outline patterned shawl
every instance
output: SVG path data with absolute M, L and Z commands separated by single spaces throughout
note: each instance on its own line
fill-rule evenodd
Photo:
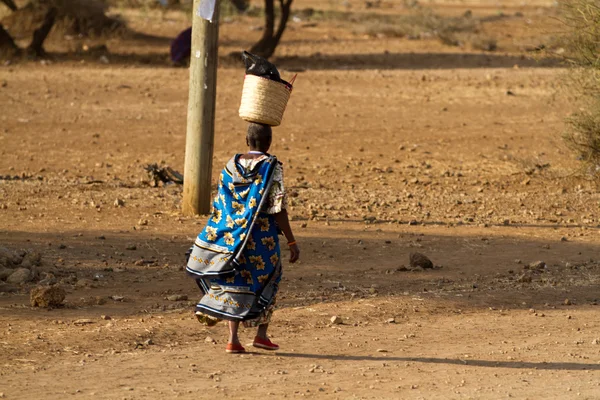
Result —
M 235 273 L 243 259 L 242 253 L 261 209 L 266 201 L 271 184 L 277 159 L 271 156 L 258 164 L 252 171 L 246 172 L 238 165 L 239 154 L 231 159 L 220 174 L 218 192 L 213 202 L 213 210 L 206 226 L 196 239 L 186 268 L 187 272 L 197 278 L 224 278 Z

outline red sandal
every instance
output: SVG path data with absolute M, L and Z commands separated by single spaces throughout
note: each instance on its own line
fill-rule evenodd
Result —
M 236 344 L 228 343 L 226 349 L 226 353 L 245 353 L 246 350 L 245 349 L 241 344 Z
M 264 339 L 257 336 L 254 340 L 253 345 L 255 347 L 260 348 L 266 350 L 274 351 L 279 350 L 279 345 L 276 344 L 272 342 L 268 339 Z

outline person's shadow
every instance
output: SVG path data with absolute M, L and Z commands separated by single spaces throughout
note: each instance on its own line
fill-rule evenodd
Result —
M 322 360 L 349 361 L 371 361 L 388 362 L 392 361 L 401 362 L 429 363 L 434 364 L 446 364 L 466 366 L 496 368 L 536 369 L 539 370 L 567 370 L 571 371 L 590 370 L 600 370 L 600 364 L 573 363 L 571 362 L 533 362 L 511 361 L 500 361 L 469 359 L 458 359 L 436 358 L 423 357 L 365 356 L 318 354 L 278 352 L 266 354 L 281 357 Z M 260 353 L 262 356 L 266 353 Z

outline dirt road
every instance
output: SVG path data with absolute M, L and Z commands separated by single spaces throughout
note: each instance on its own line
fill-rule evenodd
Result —
M 300 73 L 283 125 L 275 130 L 273 151 L 284 163 L 293 226 L 303 252 L 299 265 L 285 265 L 285 276 L 271 332 L 282 351 L 234 356 L 224 354 L 226 326 L 201 327 L 191 313 L 199 292 L 181 269 L 184 254 L 205 220 L 180 215 L 181 188 L 176 185 L 150 187 L 143 166 L 162 162 L 182 171 L 188 70 L 170 68 L 162 58 L 166 39 L 141 43 L 138 39 L 109 41 L 111 63 L 62 55 L 61 41 L 51 41 L 47 47 L 58 55 L 54 62 L 5 65 L 0 70 L 0 245 L 12 250 L 29 249 L 43 255 L 38 277 L 51 273 L 68 292 L 64 308 L 47 310 L 29 307 L 29 290 L 35 283 L 0 286 L 0 398 L 19 399 L 80 397 L 101 399 L 313 397 L 339 399 L 600 398 L 600 370 L 598 193 L 595 185 L 578 172 L 577 158 L 560 141 L 564 120 L 575 104 L 560 85 L 567 72 L 551 61 L 531 61 L 522 49 L 539 39 L 553 10 L 535 5 L 502 9 L 505 14 L 524 14 L 483 24 L 486 34 L 513 33 L 500 37 L 498 52 L 444 46 L 438 40 L 368 36 L 337 21 L 294 22 L 277 55 L 284 76 Z M 219 73 L 214 176 L 232 153 L 244 151 L 244 123 L 236 116 L 243 71 L 223 61 Z M 125 10 L 130 27 L 167 38 L 186 21 L 179 13 L 146 14 Z M 222 54 L 250 44 L 259 33 L 249 30 L 247 16 L 222 26 Z M 431 257 L 436 269 L 410 269 L 408 255 L 416 251 Z M 472 7 L 474 15 L 495 15 L 495 5 Z M 440 14 L 463 14 L 466 8 L 451 4 L 439 9 Z M 252 331 L 243 331 L 244 342 L 252 341 Z M 340 316 L 343 324 L 331 324 L 332 316 Z

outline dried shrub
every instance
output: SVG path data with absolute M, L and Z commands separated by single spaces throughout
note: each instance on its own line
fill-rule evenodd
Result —
M 578 153 L 580 159 L 588 164 L 595 176 L 599 176 L 600 166 L 600 2 L 596 0 L 568 0 L 562 4 L 563 21 L 568 28 L 568 32 L 563 38 L 562 43 L 565 49 L 564 59 L 574 68 L 569 75 L 571 86 L 581 103 L 580 109 L 567 119 L 567 129 L 563 137 L 568 145 Z

